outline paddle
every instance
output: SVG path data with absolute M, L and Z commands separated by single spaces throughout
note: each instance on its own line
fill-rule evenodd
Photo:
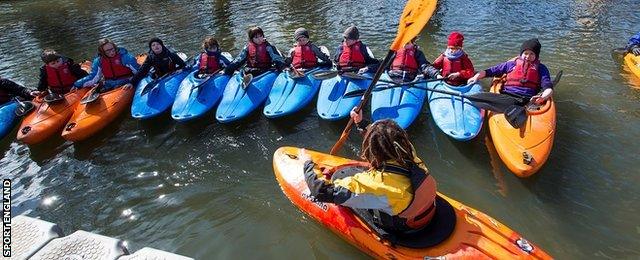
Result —
M 372 80 L 358 105 L 353 109 L 357 114 L 368 101 L 371 92 L 390 61 L 395 51 L 401 48 L 419 34 L 430 18 L 435 9 L 437 1 L 433 0 L 408 0 L 399 21 L 398 30 L 396 37 L 389 48 L 387 54 L 378 68 Z M 341 148 L 344 143 L 347 139 L 353 125 L 353 120 L 351 117 L 339 139 L 331 149 L 330 154 L 335 155 Z
M 338 75 L 340 75 L 346 72 L 354 72 L 358 70 L 359 69 L 352 68 L 348 68 L 340 71 L 335 70 L 327 71 L 321 71 L 313 73 L 311 76 L 317 80 L 324 80 L 336 77 Z
M 54 93 L 49 89 L 47 89 L 48 94 L 42 99 L 47 103 L 54 103 L 62 100 L 65 98 L 64 95 L 59 95 L 61 94 Z
M 90 103 L 95 101 L 99 98 L 100 94 L 101 86 L 103 84 L 96 84 L 89 92 L 89 94 L 82 98 L 80 102 L 80 104 L 85 104 Z
M 18 106 L 15 111 L 16 116 L 21 117 L 25 115 L 31 111 L 35 108 L 35 106 L 32 102 L 28 101 L 22 101 L 16 97 L 14 98 L 18 105 Z
M 513 105 L 505 109 L 505 117 L 508 123 L 513 127 L 518 129 L 524 125 L 528 119 L 527 110 L 524 106 Z M 554 87 L 558 84 L 563 74 L 563 70 L 560 70 L 554 79 L 552 83 Z
M 245 73 L 242 78 L 242 88 L 245 89 L 248 87 L 253 79 L 253 75 L 250 73 Z
M 222 68 L 217 70 L 212 73 L 208 74 L 206 79 L 197 85 L 192 87 L 191 90 L 199 89 L 201 87 L 207 83 L 210 79 L 215 78 L 216 74 L 217 74 L 225 68 Z

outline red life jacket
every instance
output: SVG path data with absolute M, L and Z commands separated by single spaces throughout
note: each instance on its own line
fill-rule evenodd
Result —
M 106 56 L 100 56 L 100 65 L 104 76 L 106 80 L 114 80 L 131 77 L 133 74 L 130 68 L 126 67 L 122 62 L 122 59 L 120 53 L 117 53 L 115 57 L 110 58 Z
M 360 41 L 357 42 L 350 46 L 348 46 L 344 41 L 342 44 L 342 52 L 339 58 L 338 64 L 340 67 L 344 67 L 361 68 L 365 67 L 365 58 L 363 54 L 361 49 L 362 45 Z
M 409 49 L 403 48 L 397 51 L 396 50 L 396 55 L 391 65 L 391 70 L 399 70 L 414 73 L 418 71 L 418 65 L 416 57 L 417 48 L 414 44 L 414 47 Z
M 74 75 L 73 75 L 70 69 L 68 62 L 64 61 L 57 69 L 50 66 L 46 65 L 45 66 L 47 77 L 47 83 L 51 91 L 58 94 L 66 94 L 72 88 L 73 84 L 78 78 Z
M 219 60 L 217 56 L 213 55 L 214 56 L 209 56 L 206 52 L 202 52 L 200 56 L 199 65 L 200 70 L 205 72 L 208 73 L 213 73 L 219 70 L 220 69 Z
M 537 60 L 532 63 L 526 62 L 521 58 L 518 58 L 515 60 L 516 64 L 511 72 L 507 73 L 506 78 L 505 86 L 511 86 L 524 87 L 531 88 L 536 90 L 540 88 L 540 75 L 538 70 L 540 62 Z
M 295 45 L 293 53 L 292 66 L 295 68 L 311 68 L 317 66 L 317 58 L 311 47 L 309 43 L 303 46 Z
M 248 56 L 247 58 L 248 62 L 248 66 L 252 68 L 267 69 L 271 68 L 272 64 L 272 60 L 267 50 L 268 42 L 261 43 L 263 44 L 257 45 L 251 41 L 248 45 Z
M 443 57 L 443 64 L 441 74 L 444 78 L 453 73 L 454 73 L 458 72 L 462 70 L 462 59 L 466 58 L 466 53 L 459 58 L 455 60 L 450 60 L 443 54 L 440 55 Z

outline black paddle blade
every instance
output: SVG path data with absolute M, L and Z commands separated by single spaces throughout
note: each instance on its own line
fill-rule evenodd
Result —
M 502 113 L 511 106 L 518 105 L 522 105 L 522 100 L 506 95 L 496 93 L 486 92 L 481 92 L 465 96 L 472 102 L 475 107 L 496 112 L 498 113 Z
M 341 74 L 342 77 L 346 77 L 347 78 L 360 80 L 371 79 L 370 77 L 366 77 L 362 75 L 356 73 L 350 72 L 345 72 Z
M 21 117 L 25 115 L 31 111 L 35 108 L 35 106 L 32 102 L 28 101 L 20 101 L 19 100 L 18 105 L 15 111 L 16 116 Z
M 44 97 L 43 100 L 47 103 L 55 103 L 65 99 L 64 95 L 62 95 L 54 93 L 50 93 Z
M 517 129 L 522 127 L 526 123 L 528 116 L 525 107 L 521 106 L 514 105 L 507 108 L 504 113 L 506 119 L 509 124 L 513 127 Z
M 338 71 L 321 71 L 319 72 L 313 73 L 312 76 L 314 78 L 317 80 L 324 80 L 336 77 L 338 75 Z
M 291 79 L 298 79 L 303 78 L 307 75 L 301 70 L 299 70 L 297 69 L 293 68 L 289 70 L 288 74 Z
M 560 70 L 557 74 L 552 83 L 554 87 L 558 84 L 563 74 L 563 70 Z
M 250 74 L 245 74 L 242 79 L 242 87 L 245 89 L 249 86 L 253 78 L 253 75 L 249 73 Z

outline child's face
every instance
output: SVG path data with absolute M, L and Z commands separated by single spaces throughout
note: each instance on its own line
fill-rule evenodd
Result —
M 463 48 L 456 46 L 447 46 L 447 48 L 451 50 L 453 52 L 457 51 Z
M 47 65 L 53 68 L 55 68 L 59 67 L 62 63 L 60 58 L 54 61 L 48 62 Z
M 156 54 L 160 54 L 162 52 L 162 48 L 163 49 L 161 44 L 157 42 L 153 42 L 151 45 L 151 47 L 152 51 Z
M 306 45 L 309 41 L 310 40 L 306 37 L 302 36 L 297 39 L 297 43 L 300 45 Z
M 211 46 L 207 48 L 207 51 L 212 52 L 217 52 L 218 50 L 218 46 L 216 45 L 212 46 Z
M 350 46 L 357 42 L 357 40 L 350 39 L 346 39 L 345 37 L 345 42 L 347 46 Z
M 536 55 L 533 51 L 529 50 L 526 50 L 522 53 L 521 58 L 526 61 L 532 62 L 536 60 Z
M 265 39 L 264 35 L 260 34 L 257 35 L 252 38 L 252 42 L 256 44 L 262 44 L 265 40 Z

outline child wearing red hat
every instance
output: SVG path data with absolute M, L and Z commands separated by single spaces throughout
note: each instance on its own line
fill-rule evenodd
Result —
M 441 71 L 437 78 L 446 78 L 446 83 L 456 86 L 467 84 L 467 80 L 473 76 L 475 72 L 473 65 L 467 54 L 462 50 L 464 37 L 460 32 L 454 31 L 448 37 L 447 49 L 434 61 L 433 66 Z

